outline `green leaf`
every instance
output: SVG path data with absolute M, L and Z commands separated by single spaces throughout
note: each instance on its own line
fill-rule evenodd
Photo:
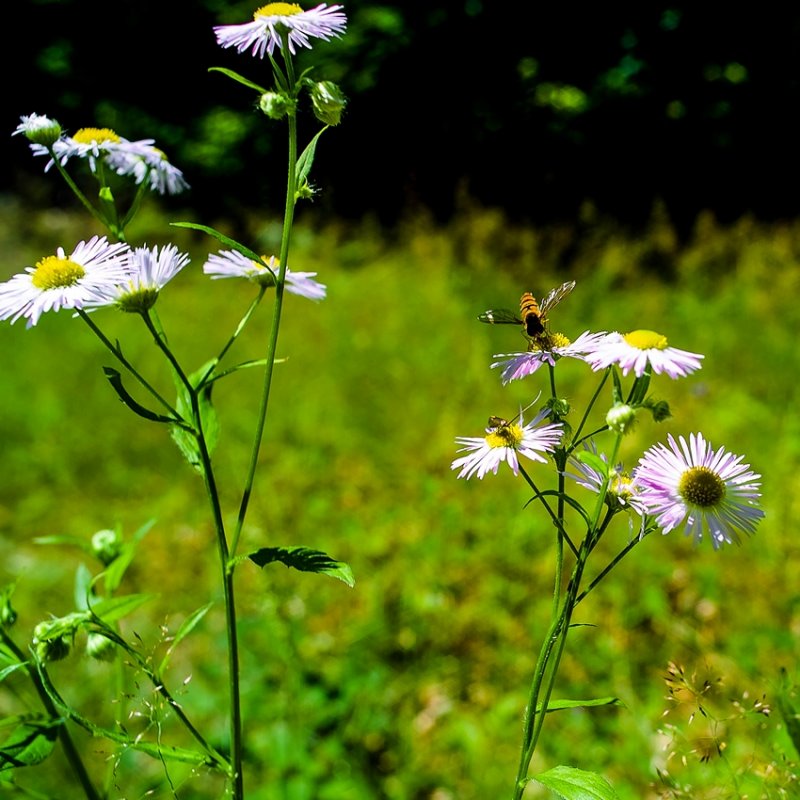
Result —
M 26 766 L 31 766 L 42 762 L 52 753 L 58 734 L 58 729 L 64 721 L 59 719 L 38 723 L 28 722 L 17 727 L 3 743 L 0 747 L 0 771 Z
M 207 363 L 198 370 L 187 377 L 190 384 L 197 392 L 197 401 L 200 420 L 208 454 L 212 453 L 218 441 L 219 435 L 219 424 L 217 415 L 211 399 L 213 382 L 206 382 L 198 389 L 199 384 L 204 381 L 215 361 Z M 170 429 L 172 437 L 187 460 L 197 471 L 202 473 L 202 458 L 199 444 L 195 433 L 177 425 L 172 425 Z M 176 410 L 184 419 L 193 419 L 194 415 L 190 393 L 184 383 L 176 377 L 177 395 Z
M 213 603 L 208 603 L 195 611 L 184 620 L 173 639 L 164 657 L 161 662 L 159 669 L 160 674 L 165 670 L 171 654 L 179 643 L 192 631 L 213 605 Z
M 551 712 L 565 709 L 598 707 L 613 705 L 623 705 L 619 698 L 613 697 L 608 697 L 589 700 L 569 700 L 565 699 L 559 700 L 553 700 L 548 703 L 547 712 Z M 541 708 L 538 706 L 537 711 Z
M 306 181 L 315 157 L 316 148 L 319 138 L 328 126 L 325 126 L 313 137 L 300 156 L 297 162 L 297 176 L 296 182 L 299 187 Z
M 17 662 L 6 667 L 0 670 L 0 682 L 2 682 L 6 677 L 19 669 L 23 668 L 26 666 L 25 662 Z
M 294 547 L 266 547 L 242 557 L 248 558 L 262 568 L 270 563 L 279 562 L 300 571 L 324 574 L 342 581 L 352 588 L 355 582 L 350 566 L 344 562 L 336 561 L 323 552 L 300 546 Z
M 562 765 L 529 779 L 544 785 L 565 800 L 618 800 L 618 795 L 608 781 L 602 775 Z
M 212 67 L 207 70 L 210 72 L 219 72 L 244 85 L 255 90 L 260 94 L 264 94 L 268 90 L 247 79 L 235 72 L 229 69 L 221 67 Z
M 782 669 L 782 678 L 776 695 L 777 707 L 785 725 L 786 731 L 790 738 L 796 752 L 800 755 L 800 716 L 796 702 L 796 692 L 784 669 Z
M 176 421 L 172 417 L 164 416 L 156 413 L 139 404 L 127 391 L 123 386 L 120 372 L 113 368 L 105 366 L 103 369 L 105 375 L 123 403 L 135 413 L 140 416 L 151 421 L 166 423 L 173 423 Z
M 145 603 L 158 596 L 154 594 L 145 594 L 141 593 L 100 600 L 91 606 L 91 611 L 94 616 L 101 618 L 104 622 L 109 623 L 114 622 L 131 613 Z
M 124 543 L 117 558 L 109 564 L 104 574 L 104 586 L 107 594 L 113 594 L 119 586 L 135 555 L 139 543 L 156 522 L 153 518 L 143 525 L 135 532 L 131 541 Z
M 608 463 L 595 453 L 588 451 L 580 451 L 575 454 L 575 458 L 582 463 L 584 463 L 595 471 L 601 476 L 606 477 L 609 473 L 609 467 Z
M 84 539 L 77 537 L 65 535 L 50 535 L 52 536 L 37 537 L 33 540 L 35 544 L 44 545 L 68 545 L 77 547 L 88 553 L 92 552 L 90 543 Z
M 227 246 L 232 248 L 248 258 L 263 264 L 263 260 L 261 256 L 242 244 L 211 227 L 197 223 L 185 222 L 173 222 L 169 224 L 172 226 L 197 230 L 204 232 L 216 239 Z

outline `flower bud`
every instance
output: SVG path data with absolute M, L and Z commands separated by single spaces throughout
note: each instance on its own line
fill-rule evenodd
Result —
M 608 412 L 606 418 L 606 422 L 610 429 L 619 434 L 624 434 L 628 432 L 635 421 L 636 411 L 631 405 L 617 403 Z
M 109 661 L 113 659 L 114 655 L 115 642 L 107 637 L 99 633 L 89 633 L 87 637 L 86 648 L 86 652 L 92 659 L 103 661 Z
M 91 543 L 92 552 L 105 566 L 112 562 L 120 555 L 122 544 L 121 538 L 116 531 L 109 529 L 105 529 L 97 532 L 92 536 Z
M 288 115 L 294 115 L 296 108 L 296 102 L 288 96 L 282 93 L 270 92 L 263 93 L 259 100 L 259 107 L 261 111 L 271 119 L 279 120 Z
M 38 659 L 44 663 L 62 660 L 69 654 L 71 647 L 71 641 L 70 637 L 65 635 L 50 639 L 36 642 L 35 647 L 35 652 Z
M 10 597 L 0 595 L 0 627 L 7 628 L 13 626 L 17 619 L 17 614 L 11 605 L 10 601 Z
M 58 122 L 42 115 L 34 114 L 21 117 L 21 121 L 14 133 L 23 133 L 30 142 L 48 147 L 50 147 L 61 137 L 62 129 Z
M 333 126 L 338 125 L 347 102 L 346 98 L 337 85 L 329 81 L 320 81 L 312 84 L 310 94 L 315 116 L 324 124 Z

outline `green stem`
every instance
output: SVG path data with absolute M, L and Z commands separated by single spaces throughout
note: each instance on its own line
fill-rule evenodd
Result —
M 175 418 L 176 422 L 182 418 L 175 408 L 166 400 L 161 395 L 133 366 L 124 356 L 120 348 L 111 342 L 94 322 L 88 313 L 82 309 L 77 309 L 78 314 L 103 344 L 140 384 Z
M 101 800 L 100 796 L 93 785 L 75 744 L 65 724 L 60 724 L 58 728 L 58 736 L 66 757 L 82 788 L 87 800 Z M 58 710 L 48 694 L 37 671 L 31 667 L 24 654 L 7 634 L 2 626 L 0 626 L 0 637 L 5 645 L 23 665 L 26 672 L 31 680 L 44 707 L 51 718 L 56 719 L 60 716 Z
M 592 408 L 596 402 L 605 383 L 608 378 L 610 370 L 606 369 L 585 411 L 580 423 L 577 428 L 573 436 L 571 448 L 569 448 L 570 452 L 580 443 L 579 436 L 585 425 Z M 600 430 L 606 430 L 605 426 Z
M 296 198 L 297 144 L 297 128 L 295 115 L 291 114 L 287 117 L 288 123 L 288 168 L 283 226 L 279 258 L 280 262 L 270 333 L 268 338 L 263 385 L 250 459 L 230 551 L 236 553 L 252 493 L 261 445 L 266 422 L 283 302 L 286 270 L 288 261 Z M 293 66 L 286 46 L 283 49 L 287 70 L 287 80 L 290 86 L 294 85 Z

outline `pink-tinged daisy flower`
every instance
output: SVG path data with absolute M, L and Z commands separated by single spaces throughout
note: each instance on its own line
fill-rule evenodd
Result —
M 59 247 L 55 255 L 44 256 L 34 267 L 27 267 L 24 273 L 18 274 L 0 285 L 0 320 L 11 319 L 12 323 L 22 316 L 28 319 L 27 328 L 36 325 L 42 313 L 68 308 L 78 309 L 103 303 L 103 299 L 114 286 L 126 279 L 128 245 L 124 243 L 109 244 L 105 237 L 95 237 L 86 242 L 80 242 L 69 256 Z
M 89 305 L 116 305 L 120 310 L 133 313 L 141 313 L 151 308 L 155 303 L 160 291 L 190 260 L 188 255 L 179 252 L 175 245 L 166 245 L 160 249 L 156 246 L 152 248 L 138 247 L 129 253 L 126 279 L 103 293 L 102 301 Z
M 516 420 L 509 421 L 494 417 L 490 418 L 485 437 L 460 437 L 456 439 L 457 444 L 464 445 L 458 452 L 469 452 L 451 462 L 451 469 L 460 469 L 458 478 L 469 478 L 475 475 L 482 479 L 487 472 L 496 474 L 501 463 L 506 461 L 516 476 L 519 470 L 518 454 L 535 461 L 546 463 L 546 458 L 539 454 L 551 452 L 560 444 L 563 426 L 559 423 L 553 424 L 543 424 L 548 414 L 547 410 L 542 410 L 529 424 L 524 424 L 522 411 Z
M 584 360 L 585 355 L 607 334 L 603 333 L 591 333 L 587 331 L 582 334 L 573 342 L 560 333 L 548 334 L 545 338 L 532 340 L 529 351 L 524 353 L 496 354 L 494 358 L 503 359 L 492 364 L 491 368 L 502 367 L 501 377 L 503 384 L 531 375 L 544 365 L 554 366 L 558 358 L 571 357 Z
M 653 515 L 665 534 L 685 522 L 686 531 L 697 543 L 708 533 L 715 549 L 726 543 L 739 543 L 739 530 L 751 535 L 765 513 L 756 506 L 760 495 L 760 475 L 750 471 L 748 464 L 742 464 L 742 457 L 727 452 L 722 447 L 715 451 L 700 433 L 690 435 L 688 444 L 682 435 L 677 443 L 672 436 L 668 437 L 669 447 L 659 443 L 650 448 L 642 457 L 634 473 L 634 479 L 642 488 L 640 498 L 647 513 Z
M 667 338 L 660 334 L 649 330 L 637 330 L 623 335 L 616 332 L 608 334 L 596 343 L 584 357 L 595 371 L 605 368 L 612 364 L 618 364 L 625 376 L 632 370 L 637 377 L 642 377 L 648 364 L 652 367 L 653 372 L 658 374 L 665 372 L 673 379 L 685 376 L 700 368 L 703 355 L 693 353 L 668 346 Z
M 237 251 L 220 251 L 220 254 L 210 254 L 202 270 L 214 279 L 229 278 L 245 278 L 260 285 L 274 286 L 279 270 L 279 261 L 273 256 L 262 256 L 269 268 L 260 263 L 250 259 Z M 317 272 L 294 272 L 287 267 L 285 278 L 285 291 L 316 301 L 324 299 L 326 295 L 326 286 L 313 279 Z
M 132 141 L 118 135 L 114 130 L 107 128 L 81 128 L 72 136 L 62 136 L 52 144 L 52 151 L 42 144 L 31 144 L 32 154 L 51 156 L 44 170 L 49 170 L 54 165 L 54 158 L 63 166 L 72 158 L 86 159 L 92 172 L 98 172 L 98 161 L 123 177 L 131 174 L 138 185 L 146 179 L 151 189 L 160 193 L 176 194 L 188 188 L 181 171 L 169 163 L 163 151 L 155 147 L 153 139 Z
M 53 145 L 61 136 L 62 130 L 58 122 L 43 115 L 34 114 L 28 115 L 24 115 L 20 117 L 20 123 L 12 134 L 13 135 L 24 134 L 30 142 L 43 146 Z
M 265 52 L 271 56 L 276 48 L 283 48 L 283 35 L 286 35 L 289 50 L 294 56 L 297 46 L 311 48 L 310 37 L 327 40 L 344 32 L 346 25 L 346 15 L 340 11 L 341 5 L 328 6 L 321 4 L 310 10 L 304 11 L 298 4 L 279 2 L 265 5 L 255 10 L 252 22 L 235 25 L 216 26 L 214 30 L 218 44 L 224 48 L 234 47 L 240 53 L 252 47 L 252 55 L 263 59 Z

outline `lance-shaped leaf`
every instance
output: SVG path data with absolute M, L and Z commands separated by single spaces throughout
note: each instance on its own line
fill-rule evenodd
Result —
M 121 375 L 119 371 L 113 368 L 105 366 L 103 369 L 105 375 L 123 403 L 135 413 L 140 416 L 151 421 L 166 423 L 173 423 L 176 421 L 171 417 L 158 414 L 148 409 L 137 402 L 128 392 L 123 385 Z
M 608 781 L 601 775 L 571 767 L 560 765 L 540 774 L 531 779 L 545 786 L 565 800 L 619 800 L 618 795 Z
M 227 68 L 219 67 L 212 67 L 207 70 L 210 72 L 219 72 L 244 85 L 256 91 L 260 94 L 264 94 L 268 90 L 255 83 L 235 72 Z
M 319 138 L 328 126 L 325 126 L 313 137 L 298 159 L 297 164 L 297 185 L 301 186 L 307 179 L 315 157 L 317 143 Z
M 214 603 L 209 603 L 196 610 L 184 620 L 171 642 L 168 649 L 159 666 L 159 673 L 164 673 L 172 653 L 180 642 L 189 634 L 205 615 Z
M 333 559 L 324 552 L 301 546 L 293 547 L 270 547 L 262 548 L 239 559 L 248 558 L 262 568 L 268 564 L 278 562 L 300 571 L 324 574 L 337 579 L 353 588 L 355 582 L 350 566 L 344 562 L 340 562 Z
M 0 772 L 18 767 L 32 766 L 42 762 L 52 753 L 58 734 L 58 730 L 64 720 L 57 719 L 40 722 L 27 722 L 18 726 L 0 746 Z
M 211 399 L 212 383 L 207 381 L 198 389 L 200 382 L 205 380 L 214 362 L 210 362 L 188 376 L 188 381 L 195 391 L 201 428 L 209 456 L 213 451 L 219 438 L 219 421 Z M 201 473 L 203 468 L 200 446 L 196 433 L 174 424 L 170 428 L 172 437 L 191 466 Z M 194 411 L 189 390 L 183 382 L 176 375 L 177 396 L 176 409 L 184 419 L 194 419 Z
M 619 698 L 613 697 L 607 697 L 588 700 L 570 700 L 566 699 L 558 700 L 552 700 L 548 702 L 547 711 L 549 713 L 555 711 L 567 709 L 582 708 L 599 707 L 613 705 L 623 705 Z M 540 710 L 541 706 L 537 706 L 537 712 Z
M 788 734 L 796 752 L 800 755 L 800 712 L 798 708 L 796 688 L 789 679 L 784 667 L 776 696 L 778 710 L 784 722 L 787 734 Z
M 235 250 L 250 259 L 259 263 L 263 263 L 261 256 L 246 246 L 220 232 L 212 227 L 196 223 L 186 222 L 171 222 L 172 226 L 197 230 L 204 232 L 221 242 L 223 244 Z

